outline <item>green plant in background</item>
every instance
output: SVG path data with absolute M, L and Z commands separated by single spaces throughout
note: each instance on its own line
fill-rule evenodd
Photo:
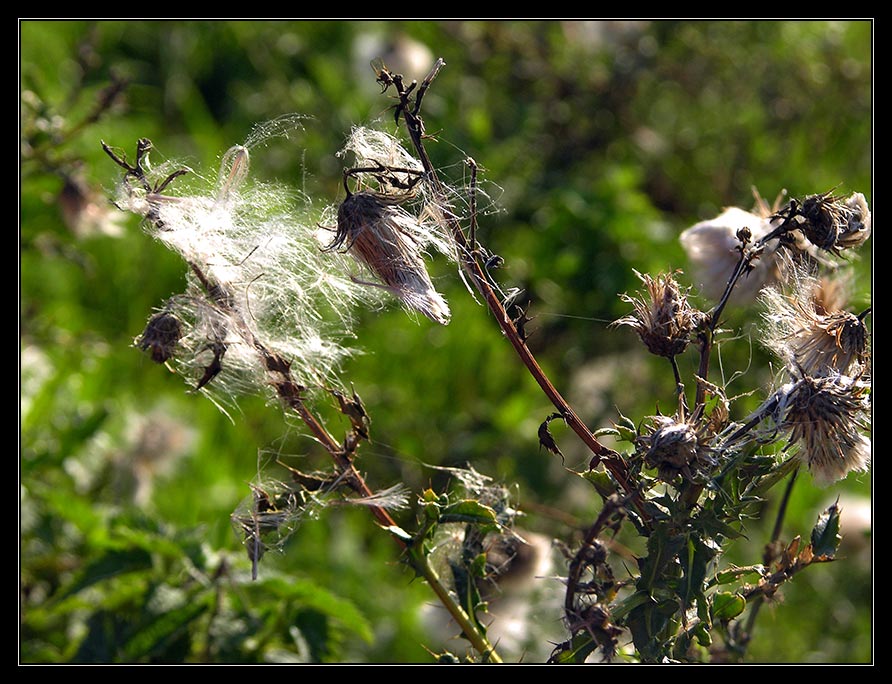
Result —
M 500 180 L 499 146 L 473 145 L 485 162 L 428 158 L 449 151 L 422 135 L 421 98 L 430 128 L 472 122 L 468 95 L 490 98 L 465 82 L 452 100 L 447 77 L 413 87 L 378 63 L 377 77 L 398 98 L 389 113 L 405 119 L 413 153 L 379 130 L 356 129 L 346 149 L 354 155 L 339 216 L 315 205 L 303 171 L 300 194 L 246 178 L 250 156 L 282 160 L 283 136 L 300 137 L 310 169 L 321 141 L 298 130 L 308 119 L 279 118 L 224 155 L 218 180 L 180 176 L 180 166 L 150 167 L 147 141 L 131 156 L 106 148 L 127 176 L 117 203 L 147 218 L 151 234 L 186 258 L 189 278 L 185 294 L 168 296 L 135 344 L 188 378 L 191 390 L 211 395 L 237 425 L 251 415 L 235 445 L 213 437 L 233 430 L 211 411 L 183 424 L 121 422 L 121 406 L 141 406 L 158 377 L 143 366 L 145 381 L 126 383 L 87 346 L 78 355 L 109 370 L 106 381 L 87 390 L 107 399 L 83 419 L 84 402 L 61 358 L 78 354 L 67 345 L 49 346 L 36 323 L 52 311 L 39 304 L 23 352 L 50 350 L 58 374 L 36 378 L 23 429 L 23 660 L 398 660 L 429 659 L 412 634 L 424 588 L 382 560 L 402 556 L 428 582 L 482 659 L 514 658 L 513 647 L 548 658 L 547 639 L 565 640 L 550 656 L 558 661 L 631 654 L 646 660 L 739 658 L 759 645 L 750 639 L 758 607 L 801 568 L 834 557 L 840 507 L 823 512 L 808 543 L 780 544 L 783 515 L 765 515 L 766 492 L 792 473 L 798 460 L 776 450 L 790 439 L 814 473 L 830 480 L 866 466 L 870 444 L 854 428 L 868 420 L 866 314 L 853 315 L 804 267 L 852 250 L 870 231 L 865 198 L 825 192 L 747 215 L 746 226 L 711 220 L 688 232 L 701 252 L 728 253 L 741 281 L 725 282 L 728 295 L 761 277 L 779 287 L 764 298 L 769 347 L 790 374 L 762 395 L 759 371 L 724 377 L 744 365 L 723 330 L 741 303 L 727 297 L 701 312 L 674 276 L 642 276 L 647 293 L 628 299 L 636 313 L 623 319 L 656 355 L 671 360 L 673 383 L 644 381 L 617 406 L 637 422 L 586 408 L 584 421 L 554 388 L 575 385 L 587 358 L 567 319 L 546 317 L 549 311 L 579 311 L 566 298 L 577 291 L 585 309 L 616 319 L 628 313 L 591 305 L 606 294 L 590 280 L 622 273 L 629 259 L 595 236 L 584 240 L 578 228 L 608 208 L 612 225 L 657 224 L 639 175 L 602 165 L 592 203 L 572 160 L 541 145 L 541 169 L 568 169 L 555 194 L 540 193 L 531 226 L 561 226 L 578 259 L 569 258 L 554 240 L 524 256 L 531 230 L 509 227 L 512 245 L 498 245 L 507 225 L 490 234 L 491 179 Z M 526 591 L 526 636 L 513 641 L 499 634 L 499 610 L 507 608 L 510 573 L 541 534 L 514 526 L 518 508 L 530 517 L 523 525 L 566 540 L 567 559 L 538 574 L 561 575 L 566 584 L 539 607 Z M 177 266 L 136 235 L 127 233 L 99 264 L 121 281 L 118 309 L 131 319 L 159 305 L 132 282 L 134 252 L 176 273 Z M 543 25 L 420 25 L 410 32 L 490 30 L 494 45 L 522 49 L 528 68 L 535 63 L 537 40 L 557 29 Z M 215 499 L 231 502 L 250 477 L 249 495 L 231 518 L 249 561 L 218 550 L 233 543 L 225 531 L 176 529 L 206 519 Z M 466 287 L 477 291 L 537 384 L 523 389 L 503 359 Z M 559 140 L 583 150 L 594 141 L 584 125 L 556 128 L 551 110 L 544 118 L 529 115 L 512 135 L 521 143 L 540 121 Z M 172 462 L 179 450 L 209 453 L 208 470 L 194 472 L 182 494 L 152 488 L 186 466 Z M 396 313 L 378 312 L 389 294 L 448 327 L 407 326 Z M 60 442 L 34 405 L 65 409 L 64 396 L 73 398 L 68 442 Z M 760 518 L 774 522 L 771 545 L 734 568 L 742 533 L 758 541 Z M 264 401 L 229 400 L 246 392 L 278 397 L 299 421 L 284 433 Z M 430 245 L 459 263 L 465 275 L 450 286 L 437 264 L 418 257 Z M 837 437 L 852 460 L 842 471 L 825 468 L 838 454 L 820 446 Z M 395 540 L 387 549 L 363 521 L 369 509 Z M 46 285 L 25 281 L 26 303 L 47 301 Z M 526 211 L 508 183 L 502 195 L 514 218 Z M 23 275 L 31 252 L 47 247 L 23 231 Z M 636 34 L 641 56 L 667 25 Z M 506 491 L 464 464 L 521 484 Z M 232 24 L 232 35 L 278 29 L 279 25 Z M 67 507 L 52 491 L 72 492 L 94 503 Z M 534 162 L 517 156 L 503 173 L 509 181 Z M 423 336 L 427 354 L 402 353 L 396 367 L 384 350 L 416 349 Z M 113 492 L 124 493 L 147 512 L 135 517 Z M 791 487 L 781 499 L 791 520 L 799 491 Z M 462 321 L 462 343 L 451 349 L 444 335 Z M 582 439 L 578 447 L 554 429 L 563 421 Z M 457 492 L 429 482 L 448 475 L 464 484 Z M 632 259 L 638 270 L 664 269 L 672 263 Z M 465 174 L 464 188 L 452 189 L 437 178 Z M 415 515 L 402 511 L 409 490 L 419 494 Z M 629 448 L 615 452 L 598 440 L 618 436 Z M 617 427 L 592 435 L 587 425 L 607 420 Z M 794 296 L 780 289 L 781 273 L 798 284 Z M 530 626 L 545 615 L 551 628 L 548 638 Z M 653 239 L 627 236 L 620 244 L 641 248 Z M 345 32 L 345 24 L 322 24 L 319 35 Z M 373 355 L 351 356 L 352 335 Z M 714 24 L 703 30 L 747 30 L 748 25 Z M 500 109 L 493 100 L 469 131 Z M 364 482 L 405 484 L 375 493 Z M 333 101 L 359 91 L 327 87 Z M 327 451 L 335 468 L 321 470 L 316 458 Z M 578 262 L 591 247 L 597 269 Z M 541 506 L 575 490 L 564 506 Z M 193 394 L 176 404 L 195 412 Z M 258 476 L 237 467 L 247 456 Z M 545 91 L 562 83 L 558 75 L 542 84 Z M 287 554 L 270 566 L 270 549 Z M 375 348 L 376 326 L 387 343 Z M 158 524 L 175 511 L 176 525 Z M 779 256 L 797 255 L 795 269 Z M 568 94 L 542 101 L 573 102 Z M 553 407 L 542 408 L 539 388 Z

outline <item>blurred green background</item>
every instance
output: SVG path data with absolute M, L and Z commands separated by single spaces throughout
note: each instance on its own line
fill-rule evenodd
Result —
M 375 123 L 394 132 L 390 103 L 373 80 L 372 58 L 420 81 L 438 56 L 447 62 L 424 101 L 430 154 L 460 191 L 466 155 L 481 165 L 480 240 L 506 261 L 498 276 L 505 287 L 521 287 L 530 303 L 530 344 L 552 379 L 592 428 L 608 426 L 620 412 L 637 420 L 673 406 L 673 381 L 667 365 L 649 357 L 630 330 L 607 327 L 629 310 L 617 295 L 639 288 L 634 270 L 653 274 L 687 266 L 677 238 L 682 229 L 731 205 L 752 208 L 754 185 L 770 202 L 782 188 L 797 197 L 834 188 L 872 195 L 872 26 L 870 22 L 401 22 L 25 21 L 20 24 L 21 91 L 20 298 L 20 472 L 20 662 L 431 662 L 430 651 L 465 649 L 430 604 L 434 596 L 399 563 L 398 550 L 364 510 L 332 509 L 302 524 L 281 553 L 264 557 L 258 582 L 228 519 L 262 464 L 280 457 L 308 470 L 328 466 L 320 448 L 261 398 L 244 398 L 232 421 L 132 346 L 153 309 L 185 286 L 185 265 L 108 204 L 119 171 L 101 151 L 100 139 L 131 153 L 139 136 L 155 142 L 154 160 L 176 159 L 213 177 L 223 151 L 245 140 L 255 124 L 292 111 L 311 116 L 304 135 L 257 150 L 251 173 L 304 190 L 319 209 L 340 199 L 341 160 L 335 156 L 353 125 Z M 430 266 L 455 315 L 447 328 L 410 320 L 397 308 L 360 315 L 357 344 L 363 351 L 344 370 L 372 417 L 372 443 L 361 447 L 359 465 L 372 486 L 443 487 L 442 476 L 424 464 L 466 465 L 513 487 L 529 533 L 572 541 L 574 531 L 597 515 L 598 498 L 538 445 L 537 427 L 552 410 L 483 309 L 472 300 L 450 265 L 436 260 Z M 804 474 L 794 493 L 783 536 L 806 535 L 823 507 L 842 496 L 846 559 L 804 571 L 760 617 L 748 658 L 753 662 L 868 662 L 873 657 L 869 473 L 820 491 Z M 734 405 L 738 418 L 762 400 L 773 374 L 752 330 L 753 310 L 729 310 L 721 370 L 730 396 L 756 391 Z M 541 660 L 560 631 L 558 604 L 546 602 L 505 646 L 507 659 Z M 770 499 L 725 560 L 742 564 L 760 562 L 778 503 Z M 854 265 L 853 312 L 870 305 L 872 275 L 869 243 Z M 587 457 L 569 430 L 551 423 L 569 468 L 583 469 Z M 97 99 L 118 79 L 127 84 L 99 117 Z M 689 380 L 697 359 L 685 356 L 681 370 Z

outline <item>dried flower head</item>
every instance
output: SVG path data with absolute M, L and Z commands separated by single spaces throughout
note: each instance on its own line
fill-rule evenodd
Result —
M 382 281 L 384 287 L 401 301 L 409 309 L 420 312 L 438 324 L 449 324 L 450 310 L 444 298 L 435 290 L 423 260 L 423 247 L 416 237 L 421 231 L 418 219 L 400 207 L 397 199 L 377 192 L 366 190 L 350 194 L 339 207 L 336 234 L 326 250 L 345 249 Z
M 346 172 L 345 181 L 350 176 L 358 178 L 358 188 L 354 193 L 347 187 L 347 196 L 338 209 L 335 236 L 325 249 L 346 251 L 377 278 L 381 283 L 364 283 L 384 288 L 400 300 L 408 309 L 419 312 L 437 323 L 448 324 L 451 315 L 445 299 L 435 290 L 423 259 L 429 247 L 456 261 L 455 245 L 445 228 L 441 209 L 424 201 L 423 167 L 420 162 L 407 152 L 394 137 L 385 132 L 359 127 L 354 129 L 339 156 L 353 155 L 356 166 Z M 405 208 L 410 204 L 422 207 L 416 211 Z
M 641 438 L 641 443 L 647 449 L 644 455 L 645 463 L 649 466 L 657 468 L 660 478 L 667 482 L 673 481 L 679 473 L 687 480 L 695 480 L 701 476 L 716 463 L 709 446 L 707 437 L 689 421 L 680 421 L 673 417 L 665 416 L 653 416 L 652 421 L 652 433 Z
M 706 297 L 716 301 L 720 299 L 740 259 L 741 242 L 739 236 L 741 229 L 748 229 L 750 238 L 755 242 L 770 234 L 773 225 L 767 216 L 751 213 L 736 207 L 729 207 L 714 219 L 702 221 L 687 229 L 679 237 L 692 266 L 696 285 Z M 781 270 L 777 255 L 778 242 L 773 242 L 765 247 L 747 275 L 738 282 L 731 297 L 738 301 L 751 301 L 763 286 L 781 280 Z
M 821 280 L 802 273 L 796 273 L 793 292 L 788 294 L 775 287 L 765 288 L 760 298 L 764 308 L 763 344 L 786 363 L 812 377 L 821 377 L 834 374 L 850 375 L 860 370 L 866 359 L 868 334 L 862 318 L 843 310 L 827 308 L 837 296 L 825 297 Z
M 837 254 L 843 250 L 855 248 L 864 243 L 871 233 L 871 214 L 865 198 L 862 193 L 856 193 L 844 200 L 829 193 L 807 196 L 800 205 L 794 201 L 787 209 L 777 215 L 794 218 L 799 230 L 809 242 L 821 249 Z
M 339 386 L 338 367 L 353 351 L 341 343 L 352 336 L 353 315 L 358 304 L 376 304 L 382 299 L 378 291 L 357 284 L 343 274 L 338 259 L 320 252 L 314 226 L 316 217 L 307 202 L 296 202 L 293 191 L 248 179 L 252 149 L 301 130 L 303 118 L 291 114 L 256 127 L 244 145 L 235 145 L 223 156 L 220 171 L 209 181 L 194 173 L 182 179 L 185 170 L 170 164 L 150 165 L 148 158 L 152 146 L 148 140 L 139 140 L 135 162 L 130 163 L 106 147 L 113 159 L 127 171 L 119 190 L 118 205 L 146 218 L 146 231 L 181 256 L 188 266 L 188 290 L 169 299 L 164 310 L 179 322 L 179 336 L 172 362 L 193 388 L 207 390 L 224 403 L 241 392 L 269 391 L 271 370 L 258 352 L 258 341 L 275 359 L 287 359 L 290 379 L 304 387 Z M 160 358 L 169 357 L 176 332 L 168 318 L 154 319 L 139 342 Z
M 789 392 L 785 402 L 786 410 L 781 427 L 791 430 L 790 442 L 799 444 L 799 458 L 806 464 L 817 483 L 824 485 L 843 479 L 851 472 L 868 470 L 871 459 L 871 440 L 863 433 L 870 430 L 869 405 L 870 384 L 862 379 L 841 375 L 814 378 L 807 376 L 788 386 Z
M 614 325 L 627 325 L 635 329 L 650 352 L 656 355 L 670 358 L 682 353 L 686 349 L 693 331 L 704 321 L 704 314 L 691 306 L 688 302 L 686 293 L 681 290 L 672 274 L 661 275 L 656 278 L 635 272 L 646 287 L 646 293 L 637 299 L 623 294 L 622 299 L 634 306 L 634 313 L 615 321 Z

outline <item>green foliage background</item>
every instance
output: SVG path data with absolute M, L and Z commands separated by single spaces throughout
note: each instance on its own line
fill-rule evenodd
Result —
M 353 125 L 378 120 L 394 131 L 389 102 L 379 93 L 368 61 L 380 55 L 395 70 L 420 80 L 438 55 L 447 62 L 424 103 L 434 162 L 461 188 L 464 156 L 477 159 L 487 200 L 480 227 L 482 243 L 505 258 L 502 283 L 523 288 L 531 302 L 531 344 L 551 377 L 592 427 L 608 426 L 620 412 L 637 420 L 673 405 L 672 373 L 646 355 L 630 331 L 607 326 L 628 311 L 617 295 L 639 287 L 633 271 L 657 273 L 686 266 L 677 238 L 682 229 L 731 205 L 751 207 L 753 185 L 770 201 L 783 188 L 795 197 L 839 187 L 872 196 L 872 27 L 870 22 L 73 22 L 21 21 L 22 153 L 20 202 L 21 456 L 21 662 L 431 662 L 430 650 L 464 648 L 431 628 L 420 607 L 434 597 L 398 563 L 398 550 L 364 511 L 340 508 L 303 523 L 280 555 L 264 557 L 258 582 L 228 520 L 261 464 L 280 456 L 313 468 L 327 465 L 320 449 L 260 398 L 243 400 L 233 422 L 131 346 L 153 308 L 184 287 L 185 266 L 126 218 L 120 236 L 74 234 L 60 212 L 61 177 L 53 169 L 78 161 L 85 180 L 108 198 L 118 175 L 98 141 L 132 150 L 138 136 L 155 142 L 155 159 L 172 158 L 213 175 L 223 151 L 246 138 L 255 124 L 294 111 L 313 117 L 300 139 L 275 142 L 253 156 L 252 172 L 306 191 L 320 208 L 339 199 L 341 163 L 335 156 Z M 410 320 L 399 309 L 363 314 L 357 340 L 363 351 L 344 371 L 371 413 L 373 443 L 362 448 L 360 465 L 372 486 L 442 487 L 442 478 L 423 464 L 464 465 L 515 486 L 526 529 L 571 540 L 573 531 L 554 509 L 585 526 L 597 513 L 597 499 L 538 445 L 536 428 L 552 409 L 447 263 L 433 263 L 438 285 L 455 312 L 448 328 Z M 824 505 L 843 496 L 843 525 L 866 506 L 867 527 L 849 532 L 846 559 L 802 573 L 784 592 L 784 602 L 762 611 L 749 655 L 753 662 L 866 662 L 872 658 L 869 474 L 821 491 L 804 475 L 794 494 L 783 538 L 807 534 Z M 746 310 L 735 310 L 725 326 L 741 338 L 723 347 L 723 372 L 748 371 L 728 386 L 729 395 L 756 390 L 736 406 L 740 413 L 758 403 L 772 378 Z M 728 559 L 743 564 L 759 562 L 778 502 L 769 500 Z M 97 122 L 76 131 L 113 72 L 129 79 L 123 100 Z M 856 264 L 853 311 L 870 305 L 872 274 L 869 249 Z M 581 468 L 586 456 L 571 433 L 551 424 L 569 467 Z M 414 55 L 421 61 L 413 72 L 399 62 Z M 558 621 L 560 607 L 552 605 L 543 620 Z

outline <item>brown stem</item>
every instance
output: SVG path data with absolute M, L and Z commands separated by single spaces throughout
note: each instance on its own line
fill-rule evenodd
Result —
M 214 300 L 217 306 L 224 308 L 229 319 L 234 322 L 237 331 L 247 344 L 257 352 L 271 384 L 284 404 L 298 415 L 317 440 L 328 452 L 344 476 L 344 481 L 361 496 L 369 497 L 374 494 L 353 464 L 346 450 L 337 442 L 303 401 L 302 393 L 305 388 L 294 381 L 290 371 L 290 362 L 267 348 L 253 333 L 240 313 L 231 306 L 231 299 L 219 284 L 212 283 L 196 264 L 190 263 L 191 268 L 205 289 Z M 376 506 L 369 506 L 371 512 L 382 526 L 391 527 L 397 525 L 386 509 Z
M 400 91 L 401 111 L 414 147 L 425 171 L 427 181 L 442 211 L 451 234 L 457 246 L 461 265 L 472 281 L 521 361 L 566 422 L 595 456 L 602 457 L 605 465 L 626 493 L 631 494 L 635 505 L 645 520 L 649 520 L 639 495 L 628 480 L 626 464 L 618 453 L 602 445 L 548 378 L 525 343 L 496 293 L 488 281 L 477 259 L 476 245 L 470 243 L 464 233 L 459 219 L 449 208 L 447 194 L 427 153 L 423 143 L 424 131 L 423 121 L 418 114 L 421 94 L 425 92 L 443 64 L 439 59 L 434 68 L 422 84 L 414 108 L 409 106 L 407 89 Z
M 704 380 L 708 380 L 711 350 L 713 346 L 714 333 L 724 309 L 728 302 L 734 288 L 751 263 L 761 253 L 761 247 L 747 248 L 745 243 L 740 246 L 740 258 L 727 284 L 721 299 L 709 314 L 709 322 L 707 328 L 699 334 L 700 352 L 700 364 L 698 370 L 698 376 Z M 694 411 L 699 414 L 703 409 L 706 399 L 707 385 L 703 382 L 699 382 L 697 387 Z

